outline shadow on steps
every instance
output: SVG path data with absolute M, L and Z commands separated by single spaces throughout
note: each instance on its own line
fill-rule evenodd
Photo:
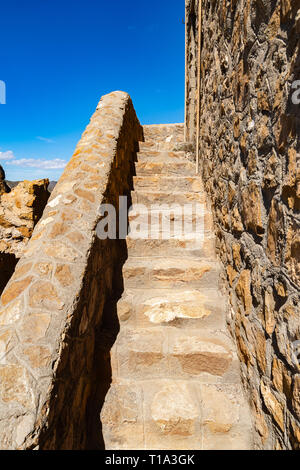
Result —
M 119 262 L 115 269 L 112 283 L 113 289 L 112 295 L 106 302 L 103 310 L 102 323 L 95 333 L 95 351 L 94 353 L 91 392 L 87 406 L 87 411 L 86 418 L 87 428 L 86 445 L 85 450 L 105 450 L 105 444 L 102 431 L 102 424 L 100 418 L 101 411 L 105 401 L 106 396 L 111 386 L 112 380 L 112 372 L 110 352 L 116 340 L 120 330 L 120 326 L 117 311 L 117 305 L 124 291 L 123 271 L 123 266 L 128 258 L 128 251 L 126 239 L 117 239 L 118 246 Z M 133 189 L 133 182 L 132 177 L 136 175 L 135 163 L 137 160 L 137 153 L 139 149 L 138 143 L 135 151 L 135 155 L 131 164 L 131 178 L 129 184 L 130 188 L 127 195 L 127 211 L 132 206 L 131 192 Z M 126 224 L 130 225 L 128 219 Z
M 113 282 L 114 290 L 110 299 L 108 299 L 104 307 L 101 327 L 96 332 L 96 340 L 94 358 L 93 380 L 92 389 L 87 408 L 87 431 L 86 450 L 104 450 L 105 446 L 100 418 L 100 414 L 107 394 L 110 388 L 112 380 L 112 373 L 110 352 L 117 338 L 120 328 L 117 312 L 117 304 L 122 295 L 124 289 L 122 271 L 123 265 L 127 258 L 127 248 L 125 240 L 120 240 L 120 243 L 124 244 L 121 249 L 122 259 L 115 272 Z

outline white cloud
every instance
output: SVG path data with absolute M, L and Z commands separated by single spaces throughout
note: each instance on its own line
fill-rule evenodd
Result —
M 6 162 L 7 165 L 12 165 L 20 167 L 38 168 L 40 169 L 51 170 L 55 170 L 62 169 L 67 165 L 67 161 L 60 159 L 45 160 L 39 159 L 34 159 L 32 158 L 28 159 L 22 158 L 24 159 L 11 159 L 7 161 Z M 8 153 L 10 152 L 6 152 L 4 153 Z
M 2 162 L 9 166 L 13 166 L 23 168 L 27 168 L 47 170 L 57 170 L 64 169 L 67 164 L 67 161 L 59 158 L 49 160 L 29 158 L 25 158 L 17 159 L 12 151 L 8 151 L 2 152 L 0 150 L 0 162 Z
M 35 138 L 43 142 L 48 143 L 52 143 L 56 142 L 52 139 L 40 136 L 38 136 Z
M 15 158 L 15 157 L 12 151 L 7 151 L 5 152 L 0 152 L 0 159 L 1 161 L 6 160 L 4 161 L 10 160 L 14 160 Z

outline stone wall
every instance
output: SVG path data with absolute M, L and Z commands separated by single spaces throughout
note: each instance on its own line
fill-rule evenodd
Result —
M 300 105 L 292 102 L 293 82 L 300 79 L 300 4 L 299 0 L 203 0 L 201 82 L 201 108 L 200 147 L 201 170 L 206 190 L 210 196 L 215 219 L 218 251 L 226 272 L 225 287 L 231 294 L 231 316 L 228 320 L 233 334 L 236 338 L 242 366 L 243 381 L 250 395 L 257 431 L 256 448 L 275 449 L 300 449 L 300 375 L 299 359 L 300 331 L 299 291 L 300 269 L 300 235 L 299 231 L 300 185 L 299 163 L 300 153 Z
M 104 311 L 108 323 L 112 321 L 114 310 L 114 297 L 119 294 L 111 288 L 126 254 L 122 241 L 112 240 L 100 240 L 96 234 L 96 227 L 101 218 L 98 210 L 101 203 L 112 203 L 117 207 L 118 196 L 127 194 L 130 189 L 137 141 L 143 140 L 142 128 L 137 119 L 130 97 L 124 92 L 114 92 L 102 98 L 68 165 L 50 197 L 49 201 L 13 276 L 2 294 L 0 308 L 0 449 L 84 449 L 93 444 L 88 442 L 91 417 L 100 411 L 92 408 L 96 382 L 103 375 L 109 380 L 104 355 L 98 352 L 105 349 L 105 334 L 101 331 Z M 122 286 L 114 282 L 115 287 L 121 290 Z
M 0 295 L 14 271 L 17 262 L 20 258 L 32 234 L 35 225 L 41 217 L 50 194 L 47 189 L 49 182 L 48 180 L 24 181 L 20 183 L 11 191 L 5 181 L 1 176 L 5 174 L 0 166 Z

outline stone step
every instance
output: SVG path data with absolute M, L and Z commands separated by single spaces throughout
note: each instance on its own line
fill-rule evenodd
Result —
M 131 192 L 132 204 L 142 204 L 146 205 L 157 204 L 178 204 L 183 205 L 188 204 L 195 203 L 203 205 L 206 203 L 206 195 L 202 192 L 192 192 L 172 191 L 174 192 L 162 191 L 157 192 L 151 191 L 144 191 L 136 190 Z
M 139 150 L 140 152 L 149 151 L 177 151 L 178 147 L 184 146 L 184 144 L 172 141 L 170 142 L 164 142 L 149 141 L 145 142 L 139 142 Z
M 204 191 L 203 185 L 201 179 L 198 177 L 164 176 L 160 176 L 151 175 L 147 176 L 134 176 L 134 189 L 137 190 L 148 191 L 146 190 L 165 191 L 172 191 L 195 192 L 200 192 Z
M 186 288 L 186 286 L 199 288 L 203 287 L 218 286 L 220 269 L 218 262 L 204 262 L 200 260 L 195 260 L 187 258 L 155 258 L 149 257 L 137 258 L 133 257 L 128 259 L 123 268 L 124 287 L 138 287 L 143 286 L 143 288 L 164 287 L 170 288 L 175 287 L 181 287 Z
M 112 362 L 117 361 L 117 373 L 113 378 L 130 378 L 134 379 L 165 378 L 181 379 L 196 378 L 205 382 L 214 383 L 220 382 L 221 378 L 231 383 L 239 382 L 239 369 L 238 358 L 234 351 L 231 338 L 223 331 L 201 331 L 201 329 L 180 329 L 167 325 L 148 328 L 124 326 L 123 327 L 111 352 Z
M 193 142 L 175 141 L 168 141 L 170 142 L 162 141 L 155 141 L 139 142 L 139 152 L 148 151 L 153 151 L 158 152 L 163 151 L 178 152 L 185 152 L 185 156 L 194 161 L 196 160 L 195 149 L 195 145 Z
M 249 411 L 245 407 L 245 400 L 243 391 L 240 385 L 234 384 L 205 384 L 196 381 L 163 379 L 139 380 L 128 380 L 114 381 L 105 399 L 101 415 L 103 434 L 107 450 L 200 450 L 204 449 L 223 450 L 246 450 L 251 448 L 251 417 Z
M 173 151 L 161 150 L 159 151 L 147 150 L 145 151 L 141 151 L 137 153 L 138 161 L 142 161 L 146 160 L 147 161 L 148 159 L 160 161 L 170 161 L 170 162 L 178 160 L 185 160 L 186 158 L 186 153 L 183 151 Z
M 144 142 L 140 142 L 138 143 L 139 149 L 142 153 L 142 151 L 146 151 L 150 150 L 159 151 L 159 143 L 154 141 L 146 141 Z
M 190 234 L 192 239 L 201 237 L 202 241 L 214 234 L 213 229 L 213 220 L 211 212 L 206 209 L 204 205 L 192 204 L 192 207 L 178 206 L 171 204 L 150 204 L 148 208 L 145 204 L 133 204 L 128 212 L 129 230 L 136 232 L 143 232 L 139 238 L 149 239 L 148 238 L 157 239 L 166 238 L 162 234 L 176 229 L 177 238 L 187 238 Z
M 144 139 L 145 141 L 164 142 L 168 143 L 173 142 L 184 142 L 184 124 L 167 124 L 163 125 L 159 124 L 159 125 L 143 125 Z
M 146 232 L 142 239 L 131 238 L 129 235 L 126 240 L 129 256 L 141 257 L 144 256 L 160 257 L 165 256 L 180 257 L 185 256 L 201 259 L 211 260 L 215 259 L 215 237 L 210 233 L 205 236 L 203 241 L 195 236 L 192 240 L 185 240 L 177 238 L 172 238 L 164 239 L 161 231 L 160 230 L 159 235 L 154 238 L 155 230 L 152 232 L 153 238 L 151 238 L 151 231 L 150 234 Z
M 126 324 L 131 324 L 134 328 L 143 327 L 155 327 L 161 325 L 171 325 L 177 328 L 200 328 L 201 331 L 211 328 L 220 330 L 225 328 L 225 321 L 227 305 L 224 298 L 217 289 L 211 287 L 204 289 L 193 289 L 188 286 L 184 289 L 159 289 L 127 288 L 118 303 L 117 307 L 118 317 L 121 325 Z
M 187 160 L 177 160 L 173 162 L 161 162 L 148 159 L 135 164 L 136 172 L 136 176 L 151 175 L 167 175 L 190 176 L 194 176 L 196 171 L 195 164 Z

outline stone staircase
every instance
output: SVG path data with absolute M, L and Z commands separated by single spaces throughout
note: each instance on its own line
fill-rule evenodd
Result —
M 144 126 L 145 142 L 141 143 L 134 181 L 133 204 L 143 204 L 147 209 L 154 204 L 187 204 L 196 203 L 204 205 L 203 220 L 203 241 L 192 235 L 188 240 L 178 237 L 165 238 L 162 223 L 157 228 L 160 239 L 145 238 L 135 239 L 127 237 L 128 259 L 123 269 L 124 293 L 118 304 L 120 332 L 111 352 L 112 382 L 101 413 L 103 435 L 106 449 L 190 450 L 252 449 L 252 427 L 250 411 L 241 386 L 239 364 L 234 344 L 226 328 L 227 299 L 222 295 L 219 286 L 220 267 L 215 255 L 215 249 L 212 216 L 207 205 L 200 177 L 195 176 L 195 164 L 187 159 L 183 150 L 183 125 L 162 125 L 158 126 Z M 133 209 L 129 214 L 130 223 L 134 223 L 137 213 Z M 139 221 L 148 219 L 148 213 L 139 213 Z

